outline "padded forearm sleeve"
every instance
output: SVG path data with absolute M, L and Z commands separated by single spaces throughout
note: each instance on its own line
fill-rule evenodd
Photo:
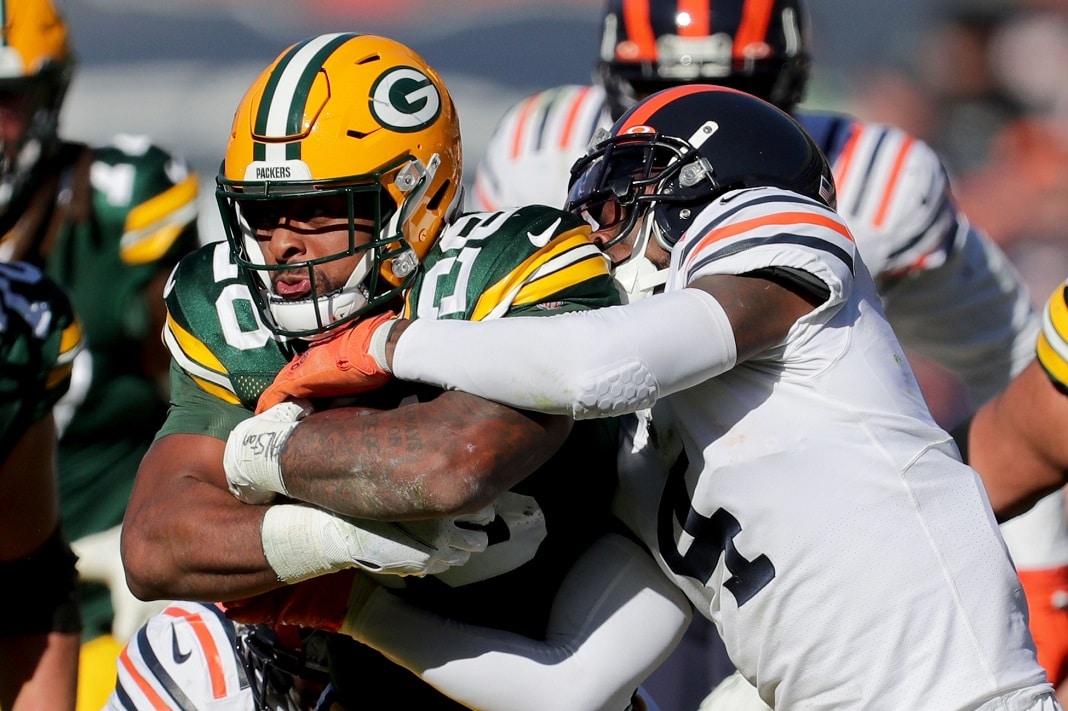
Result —
M 687 288 L 623 306 L 544 317 L 520 317 L 478 322 L 416 320 L 399 338 L 391 367 L 396 377 L 464 391 L 523 409 L 570 415 L 578 419 L 619 415 L 649 407 L 660 397 L 680 391 L 731 369 L 736 363 L 736 342 L 727 314 L 715 298 L 701 290 Z

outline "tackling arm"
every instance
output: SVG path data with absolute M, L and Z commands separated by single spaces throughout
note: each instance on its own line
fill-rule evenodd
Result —
M 683 390 L 733 368 L 735 364 L 781 342 L 792 324 L 815 307 L 816 300 L 761 277 L 714 275 L 697 278 L 690 288 L 658 295 L 635 303 L 593 311 L 538 318 L 516 318 L 475 323 L 448 321 L 401 322 L 392 331 L 385 353 L 395 377 L 459 389 L 519 407 L 545 412 L 568 413 L 578 419 L 618 415 L 649 407 L 659 398 Z
M 1068 440 L 1064 436 L 1068 429 L 1068 396 L 1057 389 L 1039 363 L 1034 361 L 1003 392 L 979 409 L 971 424 L 968 440 L 969 463 L 982 477 L 995 513 L 1002 521 L 1029 510 L 1041 497 L 1068 483 Z

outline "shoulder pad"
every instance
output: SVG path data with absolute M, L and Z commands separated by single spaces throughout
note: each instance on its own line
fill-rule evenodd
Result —
M 479 210 L 493 210 L 530 204 L 563 205 L 566 198 L 571 166 L 584 152 L 597 128 L 611 125 L 603 89 L 598 85 L 590 86 L 568 85 L 539 92 L 512 106 L 499 122 L 476 169 L 472 193 L 474 203 Z
M 527 310 L 550 311 L 611 305 L 618 299 L 607 258 L 589 239 L 589 226 L 578 217 L 558 209 L 536 205 L 511 210 L 463 215 L 448 228 L 424 262 L 424 270 L 409 293 L 405 313 L 412 318 L 450 318 L 472 320 L 494 318 Z
M 1039 335 L 1036 350 L 1037 359 L 1057 388 L 1063 392 L 1068 392 L 1068 282 L 1060 285 L 1047 301 L 1042 322 L 1042 329 Z
M 113 138 L 112 144 L 94 148 L 90 175 L 97 218 L 109 234 L 115 234 L 119 240 L 119 251 L 122 261 L 127 264 L 141 264 L 175 260 L 198 246 L 197 218 L 199 185 L 197 175 L 191 171 L 183 159 L 168 152 L 143 136 L 118 135 Z
M 850 124 L 847 139 L 827 156 L 832 165 L 838 193 L 838 211 L 846 221 L 872 274 L 877 280 L 901 275 L 910 271 L 935 268 L 944 263 L 961 222 L 954 202 L 951 197 L 948 176 L 939 158 L 930 146 L 900 129 L 880 124 L 855 121 Z
M 227 243 L 217 242 L 202 247 L 183 259 L 173 272 L 165 290 L 165 299 L 168 313 L 163 337 L 175 363 L 206 391 L 230 403 L 254 408 L 259 396 L 288 360 L 279 342 L 261 322 L 248 286 L 239 274 Z

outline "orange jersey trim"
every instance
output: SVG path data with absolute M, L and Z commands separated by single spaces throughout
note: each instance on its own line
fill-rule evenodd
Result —
M 560 148 L 566 148 L 570 142 L 576 123 L 578 113 L 591 88 L 588 86 L 581 89 L 573 100 L 568 110 L 562 132 L 558 144 Z
M 915 141 L 913 137 L 909 136 L 900 149 L 895 159 L 893 168 L 890 175 L 887 188 L 883 196 L 874 220 L 876 226 L 881 227 L 885 220 L 891 201 L 891 199 L 896 190 L 899 180 L 907 155 Z
M 171 708 L 159 694 L 142 675 L 138 672 L 129 658 L 127 650 L 124 648 L 119 657 L 119 661 L 152 706 L 156 711 L 170 711 Z
M 852 242 L 853 238 L 846 227 L 839 222 L 828 217 L 805 212 L 782 212 L 755 218 L 715 229 L 703 237 L 690 251 L 691 256 L 697 254 L 704 248 L 720 240 L 735 236 L 757 228 L 772 225 L 785 225 L 803 223 L 829 228 Z
M 536 102 L 536 97 L 531 97 L 524 102 L 520 110 L 515 131 L 514 131 L 510 157 L 514 159 L 520 155 L 525 129 Z
M 204 652 L 209 670 L 213 696 L 216 700 L 223 698 L 227 695 L 227 688 L 224 669 L 220 652 L 201 615 L 197 613 L 191 613 L 176 607 L 170 607 L 164 610 L 164 614 L 174 617 L 183 618 L 189 622 Z

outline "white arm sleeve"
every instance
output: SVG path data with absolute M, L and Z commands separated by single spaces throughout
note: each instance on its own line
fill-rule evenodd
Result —
M 650 407 L 660 397 L 683 390 L 729 370 L 736 362 L 736 341 L 724 308 L 709 293 L 689 287 L 622 306 L 546 317 L 518 317 L 479 322 L 415 320 L 399 338 L 391 367 L 396 377 L 464 391 L 519 408 L 568 415 L 578 419 L 614 416 Z
M 629 539 L 610 533 L 596 542 L 576 561 L 555 597 L 545 642 L 511 633 L 469 625 L 447 619 L 408 604 L 383 589 L 377 590 L 351 623 L 343 630 L 416 674 L 443 693 L 468 706 L 486 711 L 599 711 L 625 710 L 637 685 L 667 658 L 682 636 L 691 619 L 691 607 L 682 592 L 664 576 L 650 556 Z

